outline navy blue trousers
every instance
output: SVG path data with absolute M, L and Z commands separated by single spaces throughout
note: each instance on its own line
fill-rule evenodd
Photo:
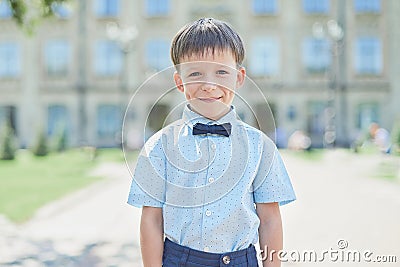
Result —
M 258 267 L 257 257 L 255 248 L 252 244 L 249 248 L 237 251 L 220 254 L 214 253 L 210 253 L 192 249 L 175 243 L 166 238 L 164 244 L 163 267 L 207 267 L 225 267 L 229 266 L 242 267 Z

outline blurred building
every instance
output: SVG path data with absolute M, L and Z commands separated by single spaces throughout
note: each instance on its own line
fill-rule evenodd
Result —
M 171 38 L 186 23 L 203 16 L 219 18 L 232 24 L 241 35 L 245 43 L 247 53 L 245 63 L 249 75 L 260 87 L 267 99 L 279 130 L 278 140 L 284 145 L 288 135 L 299 129 L 309 134 L 314 146 L 322 146 L 333 141 L 338 145 L 347 145 L 373 121 L 390 130 L 396 115 L 400 115 L 400 74 L 400 57 L 397 50 L 400 45 L 400 32 L 396 25 L 400 25 L 400 2 L 395 0 L 254 0 L 248 1 L 140 0 L 99 0 L 73 1 L 67 6 L 52 6 L 58 15 L 41 23 L 32 36 L 25 35 L 15 24 L 5 0 L 0 1 L 0 124 L 9 121 L 14 128 L 22 147 L 29 146 L 40 129 L 44 129 L 50 137 L 65 129 L 70 145 L 118 146 L 123 112 L 133 92 L 149 77 L 158 71 L 170 66 L 169 49 Z M 183 96 L 171 95 L 153 105 L 162 92 L 162 79 L 126 115 L 141 128 L 151 108 L 149 128 L 154 131 L 161 127 L 166 115 L 183 101 Z M 267 106 L 262 98 L 242 92 L 257 116 Z M 239 106 L 239 114 L 247 121 L 254 124 L 254 115 Z M 109 22 L 119 22 L 118 33 L 107 31 Z M 118 35 L 133 27 L 137 28 L 126 37 Z

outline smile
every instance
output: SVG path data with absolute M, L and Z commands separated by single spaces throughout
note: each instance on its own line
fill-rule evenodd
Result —
M 221 97 L 209 97 L 205 98 L 197 98 L 200 100 L 204 102 L 210 103 L 213 102 L 217 101 L 223 98 Z

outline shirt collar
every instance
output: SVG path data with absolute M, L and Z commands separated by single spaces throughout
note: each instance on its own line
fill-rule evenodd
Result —
M 231 105 L 230 111 L 218 120 L 212 120 L 205 117 L 197 113 L 190 109 L 189 104 L 187 104 L 184 109 L 183 113 L 182 118 L 185 124 L 192 126 L 197 123 L 210 124 L 217 124 L 230 123 L 234 125 L 238 123 L 238 116 L 237 116 L 235 108 Z

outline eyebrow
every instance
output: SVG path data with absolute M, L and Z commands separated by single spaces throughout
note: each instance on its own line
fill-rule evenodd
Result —
M 197 71 L 198 69 L 198 67 L 192 67 L 186 68 L 182 68 L 182 65 L 180 68 L 181 73 L 182 71 L 187 72 Z

